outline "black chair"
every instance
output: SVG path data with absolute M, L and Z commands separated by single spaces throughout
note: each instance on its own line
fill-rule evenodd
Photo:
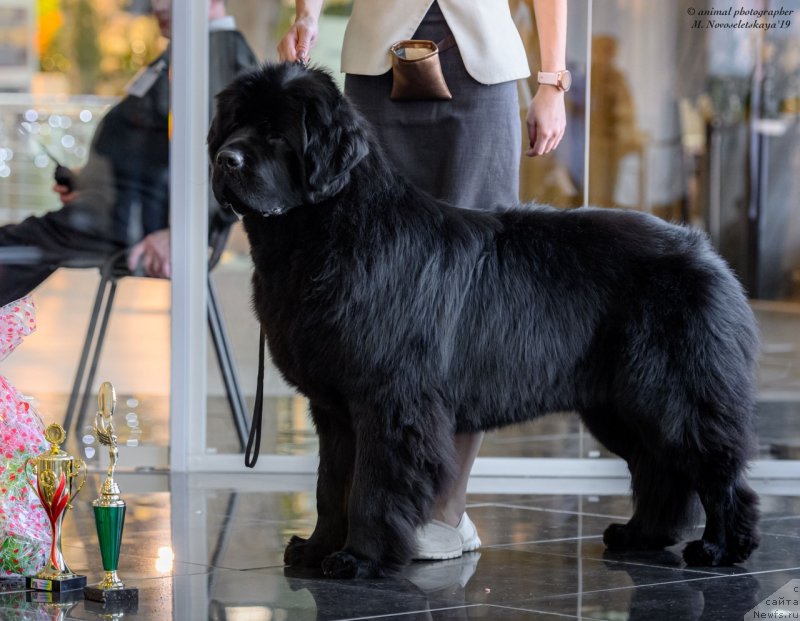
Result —
M 74 418 L 76 433 L 82 428 L 109 320 L 119 280 L 133 275 L 126 266 L 127 248 L 110 256 L 100 268 L 101 277 L 64 420 L 64 428 L 68 434 Z M 225 328 L 217 295 L 211 276 L 211 271 L 217 264 L 227 242 L 231 223 L 220 220 L 210 225 L 209 245 L 211 249 L 208 267 L 208 324 L 241 449 L 244 452 L 248 434 L 248 424 L 246 414 L 246 404 L 239 384 L 228 336 Z M 80 397 L 80 407 L 76 406 Z

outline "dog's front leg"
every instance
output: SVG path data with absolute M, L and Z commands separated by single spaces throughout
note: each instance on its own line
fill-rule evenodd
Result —
M 384 577 L 393 574 L 410 561 L 416 549 L 416 527 L 429 518 L 436 495 L 452 478 L 454 457 L 452 424 L 442 408 L 430 400 L 394 401 L 393 407 L 386 407 L 387 399 L 382 406 L 353 412 L 356 441 L 356 458 L 348 505 L 348 524 L 347 541 L 343 549 L 327 557 L 321 566 L 327 577 L 342 578 Z
M 347 535 L 347 501 L 355 454 L 355 439 L 346 414 L 323 409 L 312 403 L 311 410 L 319 438 L 319 455 L 320 459 L 316 494 L 317 506 L 317 522 L 314 532 L 307 540 L 293 535 L 285 551 L 284 561 L 287 565 L 299 567 L 319 567 L 324 558 L 344 545 Z

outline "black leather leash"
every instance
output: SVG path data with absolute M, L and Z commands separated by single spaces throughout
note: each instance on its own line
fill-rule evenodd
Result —
M 263 327 L 261 327 L 259 338 L 259 354 L 256 395 L 251 426 L 245 454 L 245 465 L 249 468 L 253 468 L 257 462 L 260 450 L 263 413 L 263 391 L 265 359 L 265 348 L 266 338 Z

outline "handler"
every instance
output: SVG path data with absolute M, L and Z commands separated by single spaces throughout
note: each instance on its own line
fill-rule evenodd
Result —
M 463 208 L 482 210 L 518 203 L 521 147 L 519 137 L 519 106 L 516 81 L 530 75 L 524 46 L 512 19 L 508 0 L 355 0 L 342 51 L 342 70 L 346 75 L 344 92 L 373 125 L 378 139 L 388 155 L 410 181 L 437 198 Z M 528 156 L 544 155 L 557 148 L 566 128 L 564 96 L 571 78 L 565 64 L 567 0 L 533 0 L 543 66 L 538 76 L 540 85 L 528 108 L 527 123 L 529 138 Z M 437 500 L 432 521 L 418 529 L 418 560 L 452 559 L 481 546 L 476 529 L 465 512 L 467 482 L 482 441 L 483 433 L 457 435 L 458 475 L 450 491 Z M 455 45 L 439 54 L 444 77 L 453 100 L 391 101 L 392 82 L 390 46 L 403 39 L 417 39 L 439 42 L 453 34 Z M 281 60 L 307 62 L 318 35 L 318 21 L 324 0 L 296 0 L 296 21 L 277 46 Z

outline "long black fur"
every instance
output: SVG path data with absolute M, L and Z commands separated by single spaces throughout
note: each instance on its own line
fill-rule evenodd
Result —
M 406 564 L 414 553 L 414 529 L 429 518 L 434 498 L 451 484 L 454 465 L 453 434 L 494 429 L 555 411 L 576 410 L 601 443 L 626 460 L 632 473 L 635 513 L 627 525 L 611 524 L 603 537 L 610 549 L 655 549 L 676 543 L 698 495 L 708 517 L 702 539 L 688 543 L 683 556 L 690 565 L 730 564 L 745 560 L 757 545 L 758 499 L 743 477 L 753 445 L 754 373 L 758 344 L 755 321 L 739 283 L 702 233 L 637 212 L 588 208 L 565 211 L 537 205 L 515 206 L 491 213 L 464 210 L 439 202 L 408 184 L 388 163 L 363 120 L 325 72 L 291 65 L 268 65 L 235 81 L 221 96 L 209 136 L 213 188 L 218 200 L 242 214 L 254 260 L 253 300 L 275 364 L 291 384 L 308 397 L 320 442 L 317 526 L 309 539 L 292 538 L 284 556 L 288 565 L 321 566 L 329 577 L 385 576 Z

